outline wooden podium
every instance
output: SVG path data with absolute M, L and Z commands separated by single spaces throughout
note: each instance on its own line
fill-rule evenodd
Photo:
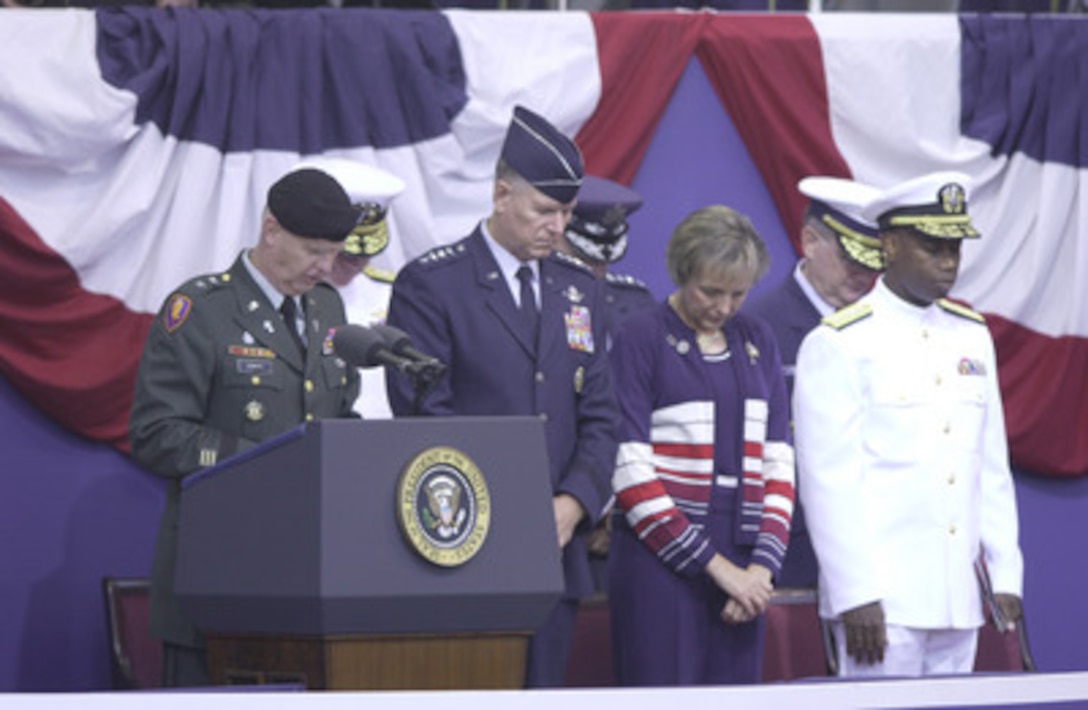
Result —
M 526 643 L 562 594 L 563 580 L 553 515 L 542 420 L 529 417 L 452 417 L 372 421 L 330 420 L 308 424 L 187 479 L 182 496 L 176 588 L 180 601 L 206 634 L 214 684 L 302 684 L 311 689 L 459 689 L 523 687 Z M 439 559 L 411 522 L 414 505 L 420 506 L 429 530 L 439 527 L 436 504 L 424 495 L 434 475 L 469 482 L 483 497 L 465 491 L 446 512 L 452 520 L 471 498 L 477 534 L 467 562 L 458 557 L 466 547 L 439 548 Z

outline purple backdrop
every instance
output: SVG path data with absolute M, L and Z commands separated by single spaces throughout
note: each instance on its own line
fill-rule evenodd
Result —
M 102 575 L 147 575 L 163 495 L 161 483 L 112 450 L 85 442 L 57 428 L 0 378 L 0 439 L 5 453 L 0 480 L 0 559 L 4 565 L 0 594 L 0 691 L 89 690 L 109 687 L 107 648 L 100 582 Z M 695 207 L 723 202 L 749 215 L 768 243 L 773 269 L 756 290 L 778 281 L 792 266 L 794 256 L 770 200 L 744 148 L 697 64 L 691 65 L 680 84 L 633 186 L 646 198 L 645 207 L 633 217 L 631 250 L 619 269 L 644 279 L 660 298 L 671 290 L 663 266 L 664 245 L 674 224 Z M 1027 574 L 1026 601 L 1033 647 L 1040 671 L 1088 670 L 1088 648 L 1079 640 L 1088 636 L 1088 622 L 1078 591 L 1088 585 L 1088 569 L 1064 554 L 1075 540 L 1088 538 L 1088 518 L 1082 514 L 1088 494 L 1088 480 L 1052 480 L 1021 474 L 1017 480 Z

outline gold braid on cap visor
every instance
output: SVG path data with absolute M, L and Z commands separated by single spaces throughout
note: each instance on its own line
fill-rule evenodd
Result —
M 849 257 L 856 262 L 874 271 L 881 271 L 884 267 L 883 259 L 879 239 L 865 235 L 826 213 L 821 219 L 825 224 L 835 232 L 840 244 Z
M 384 219 L 376 224 L 362 225 L 357 226 L 345 241 L 343 249 L 346 253 L 357 256 L 372 257 L 380 253 L 388 246 L 389 238 L 387 223 Z
M 973 238 L 980 238 L 980 233 L 973 227 L 968 216 L 964 214 L 954 215 L 923 215 L 901 214 L 892 216 L 884 220 L 888 228 L 908 227 L 930 237 L 950 239 Z

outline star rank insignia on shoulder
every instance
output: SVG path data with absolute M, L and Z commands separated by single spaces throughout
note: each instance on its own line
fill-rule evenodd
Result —
M 966 306 L 948 299 L 942 298 L 937 301 L 938 305 L 944 310 L 958 316 L 981 324 L 985 324 L 985 319 L 981 314 Z
M 625 287 L 643 290 L 649 290 L 644 282 L 633 276 L 625 274 L 619 274 L 608 272 L 605 275 L 605 279 L 608 283 L 620 286 Z
M 432 249 L 419 258 L 419 262 L 424 265 L 429 267 L 450 261 L 453 257 L 467 255 L 467 251 L 463 242 L 459 242 L 455 244 L 439 246 Z
M 592 271 L 586 263 L 575 257 L 559 251 L 553 251 L 553 256 L 561 263 L 577 268 L 578 270 L 592 274 Z
M 873 310 L 871 304 L 863 302 L 856 302 L 856 303 L 846 306 L 827 316 L 822 319 L 822 323 L 836 330 L 841 330 L 871 315 Z

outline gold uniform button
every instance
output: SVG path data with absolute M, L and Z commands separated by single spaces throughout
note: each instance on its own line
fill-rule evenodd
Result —
M 949 528 L 949 534 L 951 535 L 955 535 L 956 533 L 956 526 L 952 524 Z
M 306 392 L 313 392 L 315 387 L 312 380 L 307 379 L 304 384 Z
M 308 413 L 305 415 L 305 419 L 308 423 L 309 422 L 314 420 L 314 416 L 312 413 Z
M 255 386 L 256 386 L 260 385 L 261 381 L 260 377 L 255 375 L 251 379 L 251 384 Z

